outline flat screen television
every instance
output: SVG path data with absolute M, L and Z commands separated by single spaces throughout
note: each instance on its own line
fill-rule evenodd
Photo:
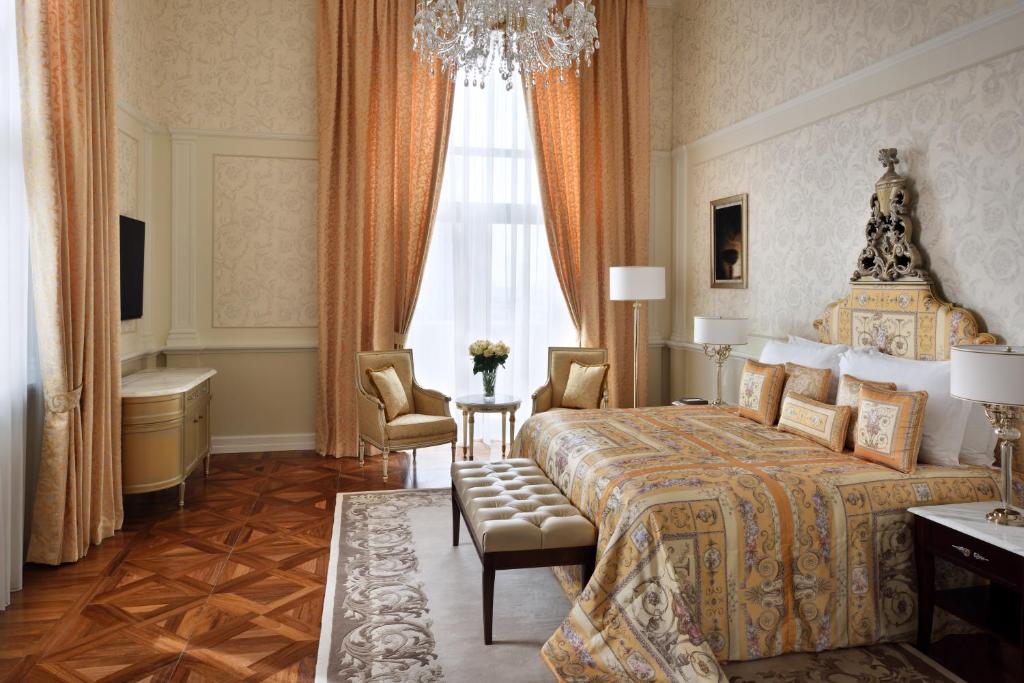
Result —
M 120 288 L 121 320 L 130 320 L 142 318 L 143 313 L 143 287 L 145 226 L 144 222 L 122 215 L 120 219 Z

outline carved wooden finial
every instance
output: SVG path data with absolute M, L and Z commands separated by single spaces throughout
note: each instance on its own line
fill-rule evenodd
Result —
M 896 148 L 884 148 L 878 151 L 878 159 L 882 166 L 887 168 L 890 171 L 894 172 L 895 165 L 899 163 L 899 161 Z

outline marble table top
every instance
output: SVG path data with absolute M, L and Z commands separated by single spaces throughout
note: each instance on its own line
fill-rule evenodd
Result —
M 183 393 L 215 375 L 217 371 L 211 368 L 154 368 L 134 373 L 122 378 L 122 398 L 128 398 L 149 397 Z
M 995 508 L 1002 507 L 1001 501 L 985 501 L 978 502 L 912 507 L 908 511 L 913 514 L 927 519 L 1018 555 L 1024 556 L 1024 526 L 997 525 L 986 520 L 985 515 Z M 1024 513 L 1020 508 L 1013 507 L 1020 512 Z
M 518 407 L 521 401 L 514 396 L 505 394 L 496 394 L 492 399 L 480 394 L 469 395 L 461 396 L 455 399 L 456 406 L 460 408 L 469 408 L 473 410 L 484 412 Z

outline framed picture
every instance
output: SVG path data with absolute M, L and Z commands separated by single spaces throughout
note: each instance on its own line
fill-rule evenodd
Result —
M 733 288 L 742 289 L 747 287 L 747 194 L 740 194 L 711 201 L 711 288 Z

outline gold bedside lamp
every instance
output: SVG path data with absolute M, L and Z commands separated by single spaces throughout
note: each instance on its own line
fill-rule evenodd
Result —
M 985 517 L 989 521 L 998 524 L 1021 524 L 1022 514 L 1012 507 L 1013 443 L 1022 436 L 1017 424 L 1024 406 L 1024 348 L 1002 345 L 964 345 L 951 348 L 951 374 L 950 393 L 954 397 L 983 404 L 987 415 L 1000 441 L 1001 465 L 1004 485 L 1002 507 L 995 509 Z
M 748 342 L 749 327 L 747 318 L 733 318 L 706 316 L 694 316 L 694 342 L 702 345 L 706 357 L 717 365 L 716 386 L 716 393 L 712 405 L 718 406 L 722 405 L 721 393 L 722 369 L 731 352 L 732 346 L 744 345 Z

